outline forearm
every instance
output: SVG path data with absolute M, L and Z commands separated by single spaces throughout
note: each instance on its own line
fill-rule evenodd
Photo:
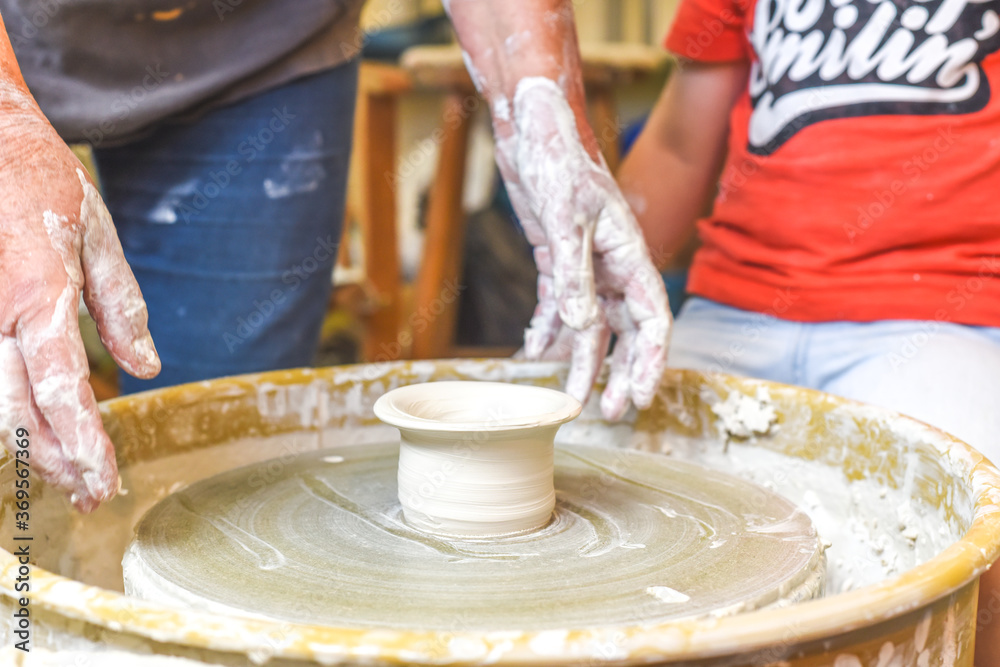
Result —
M 717 65 L 688 65 L 673 74 L 640 136 L 619 169 L 618 178 L 621 189 L 632 207 L 658 268 L 664 268 L 687 245 L 694 233 L 694 222 L 703 214 L 712 194 L 726 150 L 728 131 L 728 115 L 733 103 L 745 84 L 746 66 L 739 63 Z
M 2 18 L 0 18 L 0 129 L 19 128 L 18 136 L 33 133 L 44 133 L 53 131 L 39 109 L 24 80 Z M 6 165 L 15 146 L 8 144 L 0 146 L 0 165 Z
M 636 142 L 618 171 L 619 185 L 637 220 L 657 269 L 662 270 L 672 265 L 695 234 L 695 222 L 702 213 L 710 196 L 711 182 L 709 171 L 703 165 L 687 163 L 661 144 L 656 143 L 651 137 L 643 136 Z
M 572 5 L 569 0 L 451 0 L 446 4 L 476 86 L 489 103 L 497 131 L 502 136 L 508 132 L 512 105 L 519 81 L 529 77 L 543 77 L 556 82 L 563 91 L 576 117 L 577 128 L 586 149 L 595 159 L 599 153 L 598 145 L 587 123 L 579 52 Z
M 601 155 L 586 119 L 580 57 L 570 0 L 445 0 L 475 83 L 490 104 L 495 132 L 497 162 L 512 203 L 533 250 L 539 272 L 537 307 L 524 337 L 527 356 L 537 360 L 554 348 L 556 356 L 573 358 L 565 390 L 580 400 L 586 401 L 607 354 L 612 329 L 618 334 L 600 410 L 608 419 L 620 419 L 631 401 L 641 409 L 651 404 L 664 367 L 670 320 L 663 283 L 650 263 L 639 229 Z M 560 335 L 567 327 L 575 331 L 568 339 Z
M 0 16 L 0 104 L 7 104 L 9 94 L 16 91 L 18 98 L 28 94 L 28 90 L 23 78 L 2 18 Z

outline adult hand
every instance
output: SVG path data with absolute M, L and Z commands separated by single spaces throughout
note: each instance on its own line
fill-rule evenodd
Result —
M 89 381 L 89 368 L 78 325 L 80 291 L 98 326 L 101 339 L 119 365 L 137 377 L 149 378 L 159 373 L 160 363 L 147 327 L 146 306 L 123 253 L 107 209 L 83 167 L 42 114 L 23 86 L 3 81 L 0 85 L 0 438 L 7 449 L 15 452 L 18 428 L 26 428 L 30 434 L 29 465 L 44 480 L 68 493 L 73 504 L 81 511 L 92 511 L 100 502 L 114 496 L 120 485 L 113 446 L 104 430 Z
M 602 412 L 607 419 L 619 419 L 632 401 L 639 409 L 650 406 L 665 367 L 671 321 L 664 284 L 651 261 L 644 239 L 631 211 L 602 158 L 594 161 L 581 140 L 575 115 L 558 83 L 545 77 L 526 77 L 518 83 L 509 118 L 496 123 L 498 138 L 498 162 L 513 203 L 532 245 L 539 272 L 537 308 L 525 336 L 525 353 L 528 358 L 572 356 L 567 392 L 585 402 L 607 351 L 611 330 L 619 336 L 612 356 L 610 376 L 601 400 Z M 575 331 L 565 336 L 565 326 Z

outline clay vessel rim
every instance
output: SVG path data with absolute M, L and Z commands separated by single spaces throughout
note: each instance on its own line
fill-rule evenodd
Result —
M 500 432 L 558 426 L 579 416 L 583 406 L 578 400 L 560 391 L 536 386 L 497 382 L 463 381 L 441 381 L 403 386 L 388 392 L 377 399 L 373 407 L 375 415 L 382 421 L 401 430 L 428 433 Z M 479 416 L 463 416 L 472 413 Z

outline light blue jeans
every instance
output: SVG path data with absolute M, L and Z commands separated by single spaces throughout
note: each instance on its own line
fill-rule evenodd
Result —
M 1000 462 L 1000 328 L 969 326 L 945 322 L 901 320 L 810 323 L 790 321 L 722 305 L 702 298 L 690 298 L 683 307 L 674 327 L 669 362 L 673 367 L 731 373 L 813 388 L 901 412 L 940 428 L 966 441 L 993 461 Z

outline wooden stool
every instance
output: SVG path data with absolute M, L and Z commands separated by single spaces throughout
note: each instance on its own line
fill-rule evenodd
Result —
M 465 224 L 462 202 L 468 142 L 472 116 L 466 103 L 475 92 L 458 46 L 420 46 L 404 52 L 400 68 L 364 62 L 361 69 L 356 147 L 361 165 L 359 176 L 362 203 L 359 207 L 368 283 L 376 291 L 376 308 L 369 321 L 364 351 L 367 362 L 407 356 L 420 359 L 453 356 L 458 297 L 456 290 L 462 271 Z M 394 175 L 398 98 L 413 90 L 440 91 L 445 95 L 440 136 L 440 156 L 428 201 L 425 231 L 424 257 L 416 280 L 413 309 L 427 325 L 410 332 L 402 330 L 402 300 L 396 228 Z M 671 59 L 659 48 L 629 44 L 584 44 L 582 48 L 583 74 L 592 126 L 609 167 L 614 171 L 619 163 L 618 138 L 620 133 L 614 90 L 664 71 Z

